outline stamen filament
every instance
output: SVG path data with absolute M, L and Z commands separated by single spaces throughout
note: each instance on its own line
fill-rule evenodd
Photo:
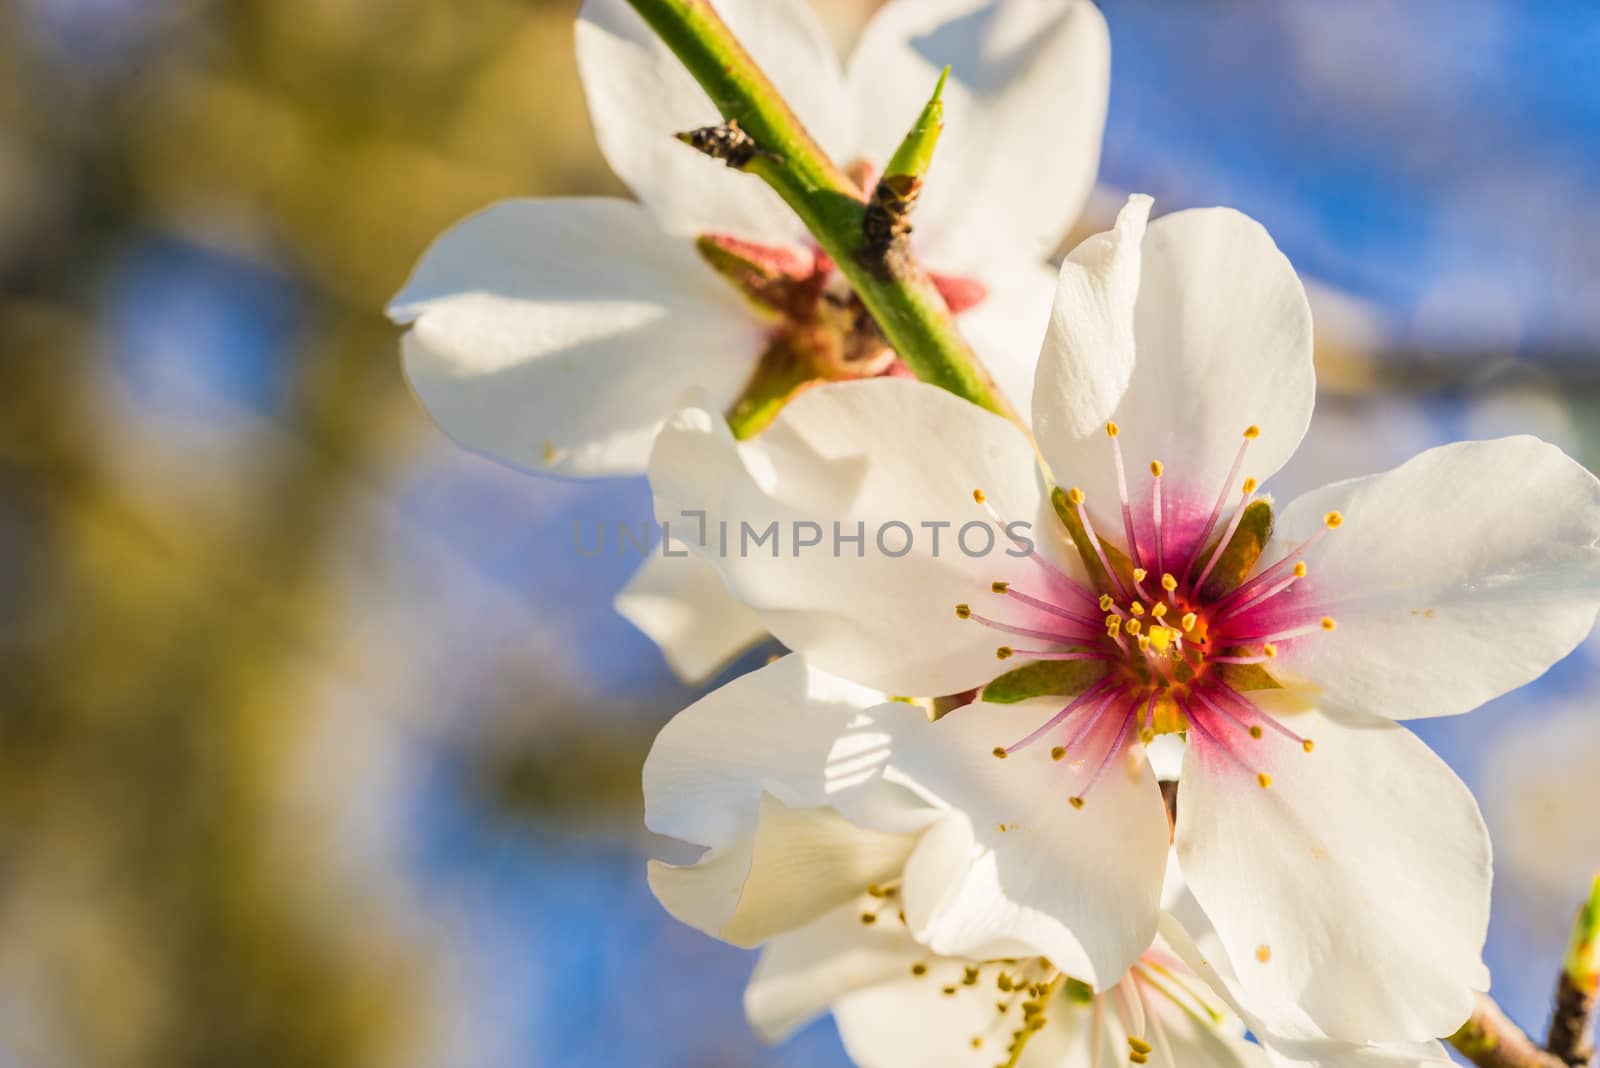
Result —
M 1097 629 L 1102 625 L 1099 618 L 1077 614 L 1043 600 L 1027 595 L 1009 586 L 1002 592 L 1007 596 L 1011 597 L 1026 605 L 1059 617 Z
M 967 617 L 989 628 L 1012 635 L 1065 644 L 1083 644 L 1098 636 L 1098 631 L 1092 634 L 1074 634 L 1028 628 L 1002 622 L 975 612 L 970 612 Z
M 1247 479 L 1246 489 L 1230 522 L 1216 545 L 1206 566 L 1194 584 L 1193 589 L 1198 590 L 1202 588 L 1226 549 L 1239 527 L 1250 503 L 1254 485 Z
M 1242 469 L 1242 465 L 1251 440 L 1260 433 L 1257 428 L 1251 427 L 1246 433 L 1212 510 L 1196 542 L 1184 571 L 1184 577 L 1186 582 L 1216 523 L 1221 515 L 1224 504 L 1232 492 L 1232 488 Z
M 1103 678 L 1077 697 L 1030 734 L 1003 750 L 1007 754 L 1022 750 L 1035 742 L 1082 708 L 1103 698 L 1113 683 L 1112 678 Z
M 1096 533 L 1080 493 L 1076 505 L 1076 510 L 1087 537 L 1102 567 L 1123 598 L 1128 598 L 1128 593 L 1123 585 L 1120 577 L 1110 565 L 1108 557 Z

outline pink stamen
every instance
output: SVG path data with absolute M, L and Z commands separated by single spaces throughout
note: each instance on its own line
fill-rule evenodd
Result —
M 1292 573 L 1289 578 L 1283 580 L 1270 587 L 1259 595 L 1225 610 L 1213 616 L 1213 626 L 1262 604 L 1292 587 L 1300 580 L 1300 576 Z
M 1231 493 L 1233 484 L 1239 475 L 1251 438 L 1247 436 L 1243 440 L 1208 519 L 1195 544 L 1184 573 L 1186 581 L 1194 566 L 1221 514 L 1224 504 Z
M 1194 589 L 1201 589 L 1217 564 L 1237 530 L 1250 503 L 1250 494 L 1244 494 L 1239 505 L 1223 535 L 1219 540 L 1205 568 L 1194 584 Z
M 1136 565 L 1141 559 L 1136 536 L 1127 484 L 1125 466 L 1117 434 L 1112 434 L 1110 438 L 1123 520 L 1129 555 Z
M 1103 626 L 1103 619 L 1080 615 L 1050 603 L 1023 593 L 1008 585 L 1004 594 L 1034 608 L 1065 619 L 1084 624 L 1097 630 Z
M 1123 717 L 1116 734 L 1088 784 L 1081 789 L 1077 795 L 1079 802 L 1086 800 L 1089 794 L 1102 779 L 1116 758 L 1124 749 L 1130 735 L 1130 727 L 1140 705 L 1135 701 L 1129 704 L 1128 710 Z
M 1076 506 L 1077 513 L 1084 528 L 1087 537 L 1099 561 L 1119 593 L 1124 599 L 1129 595 L 1123 585 L 1120 577 L 1110 565 L 1107 555 L 1096 533 L 1084 503 L 1080 501 Z
M 1164 538 L 1162 520 L 1163 511 L 1162 500 L 1162 480 L 1160 475 L 1152 475 L 1153 486 L 1152 501 L 1156 559 L 1156 574 L 1165 574 L 1164 553 Z
M 1082 643 L 1099 635 L 1078 635 L 1027 628 L 1009 624 L 972 612 L 967 618 L 998 631 L 1016 636 L 1033 638 L 1044 641 L 1069 644 Z
M 1109 661 L 1113 659 L 1109 654 L 1103 653 L 1076 651 L 1061 652 L 1057 651 L 1017 649 L 1013 647 L 1012 652 L 1015 656 L 1027 659 L 1058 661 L 1091 660 Z
M 1097 595 L 1071 577 L 1058 566 L 1039 553 L 1036 548 L 1031 548 L 1026 557 L 1043 569 L 1068 590 L 1080 596 L 1089 603 L 1096 603 L 1098 599 Z M 985 499 L 979 502 L 992 521 L 998 525 L 1002 533 L 1011 538 L 1013 544 L 1020 547 L 1028 542 L 1020 535 L 1010 535 L 1009 527 L 991 503 Z
M 1287 568 L 1300 561 L 1306 552 L 1323 538 L 1329 529 L 1324 526 L 1277 562 L 1262 572 L 1218 603 L 1216 610 L 1224 610 L 1242 598 L 1261 588 L 1265 584 L 1274 580 Z
M 1275 717 L 1261 709 L 1229 688 L 1220 686 L 1217 691 L 1219 697 L 1231 703 L 1244 712 L 1253 724 L 1263 724 L 1283 736 L 1294 741 L 1304 748 L 1306 739 L 1285 726 Z
M 1089 704 L 1101 700 L 1114 682 L 1111 678 L 1103 678 L 1081 694 L 1032 732 L 1004 750 L 1008 755 L 1021 750 L 1031 745 L 1075 713 Z

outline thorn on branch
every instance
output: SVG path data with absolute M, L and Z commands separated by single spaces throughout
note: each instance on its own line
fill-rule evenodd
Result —
M 947 66 L 941 75 L 930 100 L 890 161 L 870 198 L 863 221 L 863 244 L 857 256 L 864 265 L 882 274 L 895 273 L 897 259 L 907 258 L 905 239 L 912 229 L 910 215 L 921 192 L 943 125 L 942 93 L 950 71 Z
M 745 170 L 752 161 L 758 158 L 765 158 L 781 163 L 781 157 L 760 147 L 754 139 L 740 127 L 737 121 L 731 119 L 724 123 L 675 134 L 677 139 L 709 157 L 721 160 L 734 170 Z

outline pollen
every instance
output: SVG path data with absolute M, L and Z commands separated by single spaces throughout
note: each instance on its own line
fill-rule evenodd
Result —
M 1109 593 L 1101 596 L 1098 603 L 1100 608 L 1103 612 L 1108 612 L 1112 610 L 1115 604 L 1114 598 Z
M 1244 495 L 1248 496 L 1254 493 L 1258 485 L 1257 479 L 1252 478 L 1247 478 L 1244 482 L 1242 488 Z
M 1266 963 L 1270 961 L 1271 957 L 1271 951 L 1270 946 L 1263 944 L 1257 947 L 1255 955 L 1257 960 L 1261 963 Z
M 1261 431 L 1258 425 L 1252 424 L 1244 430 L 1243 437 L 1248 440 L 1254 440 L 1260 436 Z
M 1176 577 L 1169 573 L 1164 573 L 1161 578 L 1161 585 L 1164 590 L 1170 593 L 1176 590 L 1178 583 Z
M 1135 582 L 1142 582 L 1149 573 L 1146 569 L 1139 567 L 1135 567 L 1132 571 L 1132 575 Z
M 1140 620 L 1136 618 L 1128 618 L 1124 624 L 1124 628 L 1129 635 L 1138 635 L 1142 628 L 1142 624 Z
M 1150 635 L 1140 635 L 1137 640 L 1138 648 L 1143 652 L 1147 652 L 1151 649 L 1152 640 Z
M 1198 621 L 1197 613 L 1189 612 L 1183 615 L 1180 621 L 1182 630 L 1186 633 L 1192 631 Z
M 1301 742 L 1303 750 L 1307 753 L 1311 753 L 1315 749 L 1314 741 L 1310 739 L 1305 739 Z
M 1264 644 L 1262 650 L 1263 654 L 1269 658 L 1274 658 L 1278 655 L 1278 650 L 1275 644 L 1269 642 Z
M 1004 747 L 995 747 L 992 751 L 994 757 L 998 759 L 1004 759 L 1008 756 Z
M 1067 498 L 1070 503 L 1075 506 L 1082 505 L 1086 497 L 1080 488 L 1074 487 L 1069 490 L 1067 494 Z
M 1135 1036 L 1128 1036 L 1128 1044 L 1132 1052 L 1144 1055 L 1151 1053 L 1153 1047 L 1147 1042 Z
M 1158 620 L 1163 619 L 1167 613 L 1168 607 L 1165 603 L 1156 603 L 1151 610 L 1152 617 Z
M 927 972 L 928 968 L 926 964 L 922 962 L 917 962 L 912 964 L 910 970 L 912 975 L 918 977 L 924 976 Z
M 955 613 L 957 617 L 964 620 L 970 618 L 971 614 L 971 610 L 969 605 L 965 603 L 960 603 L 955 606 Z
M 1273 782 L 1272 776 L 1264 772 L 1257 774 L 1257 781 L 1259 786 L 1263 789 L 1269 788 Z
M 863 912 L 859 917 L 862 924 L 869 926 L 876 923 L 877 918 L 875 914 Z
M 996 650 L 996 654 L 997 659 L 1004 660 L 1009 658 L 1014 654 L 1014 650 L 1008 646 L 999 646 Z
M 1337 511 L 1329 511 L 1324 518 L 1324 523 L 1327 528 L 1332 529 L 1339 527 L 1343 522 L 1343 517 L 1341 513 Z
M 1146 611 L 1142 603 L 1136 601 L 1131 604 L 1130 611 L 1134 616 L 1143 616 Z
M 986 499 L 985 492 L 978 488 L 973 490 L 972 496 L 975 502 L 980 504 L 985 503 Z
M 992 583 L 991 589 L 994 593 L 1003 594 L 1009 591 L 1009 583 L 1004 581 L 996 581 Z
M 1164 465 L 1158 460 L 1150 462 L 1150 469 L 1152 476 L 1157 478 L 1161 477 L 1164 472 Z
M 1172 629 L 1162 626 L 1152 626 L 1149 633 L 1149 643 L 1159 652 L 1166 652 L 1169 648 L 1175 633 Z
M 1260 739 L 1263 735 L 1263 729 L 1258 725 L 1251 725 L 1248 730 L 1250 736 L 1254 739 Z
M 1296 578 L 1305 578 L 1308 572 L 1304 560 L 1296 563 L 1293 569 L 1293 573 Z
M 1115 438 L 1120 432 L 1119 426 L 1114 422 L 1108 422 L 1105 427 L 1105 431 L 1108 437 Z
M 1082 810 L 1085 804 L 1085 799 L 1080 796 L 1074 796 L 1069 798 L 1069 802 L 1074 809 Z
M 1148 1054 L 1139 1053 L 1135 1051 L 1130 1051 L 1129 1058 L 1130 1063 L 1141 1065 L 1148 1063 Z
M 1055 761 L 1060 761 L 1066 754 L 1066 749 L 1062 746 L 1057 746 L 1051 749 L 1051 758 Z
M 1320 622 L 1321 628 L 1325 631 L 1333 631 L 1337 625 L 1336 621 L 1331 617 L 1323 617 Z

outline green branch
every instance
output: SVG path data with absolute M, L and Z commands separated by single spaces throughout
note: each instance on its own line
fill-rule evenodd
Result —
M 927 276 L 899 248 L 864 256 L 866 204 L 861 191 L 818 146 L 773 85 L 706 0 L 628 0 L 701 85 L 725 119 L 747 135 L 759 150 L 741 160 L 739 168 L 764 180 L 786 202 L 844 274 L 896 352 L 917 377 L 1012 419 L 1014 413 L 962 338 L 949 311 Z

